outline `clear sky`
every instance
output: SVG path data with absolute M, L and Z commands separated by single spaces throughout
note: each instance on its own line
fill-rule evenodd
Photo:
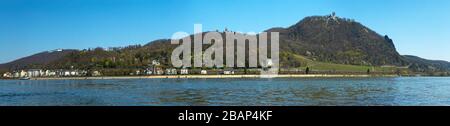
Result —
M 81 49 L 99 47 L 107 47 L 124 46 L 134 44 L 145 44 L 155 39 L 168 38 L 177 31 L 193 32 L 193 24 L 198 23 L 203 24 L 203 30 L 222 30 L 226 27 L 231 30 L 245 32 L 259 32 L 272 27 L 287 27 L 294 24 L 305 17 L 315 15 L 327 15 L 334 11 L 341 17 L 352 18 L 383 35 L 387 34 L 393 39 L 398 51 L 402 54 L 409 54 L 431 59 L 440 59 L 450 61 L 450 0 L 445 0 L 0 0 L 0 64 L 39 52 L 60 48 Z

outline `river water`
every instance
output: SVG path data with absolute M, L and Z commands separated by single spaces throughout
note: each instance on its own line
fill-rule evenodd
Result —
M 264 106 L 268 105 L 281 106 L 307 106 L 311 105 L 328 106 L 345 106 L 390 105 L 410 106 L 435 105 L 450 105 L 450 78 L 446 77 L 396 77 L 392 78 L 271 78 L 219 79 L 130 79 L 108 80 L 0 80 L 0 106 L 120 106 L 220 106 L 224 105 L 237 106 Z

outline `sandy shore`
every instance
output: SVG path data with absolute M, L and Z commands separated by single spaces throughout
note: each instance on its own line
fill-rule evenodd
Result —
M 339 75 L 331 74 L 333 75 L 327 74 L 284 74 L 280 75 L 273 76 L 251 75 L 163 75 L 141 76 L 116 76 L 94 77 L 49 77 L 31 78 L 31 80 L 78 80 L 97 79 L 141 79 L 162 78 L 320 78 L 347 77 L 395 77 L 398 75 Z

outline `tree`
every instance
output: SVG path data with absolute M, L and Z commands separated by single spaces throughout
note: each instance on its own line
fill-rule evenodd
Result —
M 310 70 L 308 66 L 305 71 L 306 75 L 307 73 L 308 75 Z

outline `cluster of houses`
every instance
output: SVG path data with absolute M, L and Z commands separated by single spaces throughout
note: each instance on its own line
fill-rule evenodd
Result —
M 11 72 L 7 72 L 2 74 L 3 79 L 4 78 L 27 78 L 46 77 L 79 77 L 86 76 L 88 75 L 88 71 L 84 70 L 50 70 L 34 69 L 30 69 L 28 70 L 22 70 Z M 195 70 L 195 72 L 191 72 L 190 69 L 184 68 L 179 69 L 173 68 L 163 69 L 158 67 L 156 68 L 148 68 L 145 70 L 138 70 L 134 73 L 130 73 L 130 75 L 178 75 L 199 74 L 206 75 L 209 73 L 208 70 Z M 220 74 L 229 75 L 235 74 L 235 70 L 224 70 L 220 72 Z M 93 71 L 89 72 L 90 76 L 101 76 L 102 74 L 98 71 Z
M 151 65 L 148 65 L 151 67 L 149 67 L 143 71 L 143 73 L 140 71 L 139 70 L 132 74 L 135 75 L 181 75 L 196 74 L 200 74 L 204 75 L 208 74 L 208 71 L 206 70 L 202 70 L 193 72 L 189 71 L 192 69 L 184 68 L 178 69 L 174 68 L 170 68 L 164 69 L 160 67 L 160 65 L 159 61 L 155 60 L 153 60 Z M 223 70 L 222 73 L 227 75 L 229 74 L 233 74 L 235 73 L 234 70 Z
M 217 72 L 218 70 L 213 70 L 212 70 L 208 72 L 208 70 L 190 69 L 191 68 L 162 68 L 158 60 L 153 60 L 151 64 L 146 68 L 145 69 L 137 70 L 131 73 L 128 74 L 131 75 L 174 75 L 179 75 L 198 74 L 206 75 L 209 74 L 222 74 L 226 75 L 235 74 L 235 72 L 233 69 L 229 69 L 219 70 L 220 71 L 221 72 Z
M 3 78 L 15 78 L 34 77 L 67 77 L 86 76 L 88 73 L 88 71 L 84 70 L 62 70 L 64 69 L 56 70 L 51 70 L 33 69 L 30 69 L 26 70 L 21 70 L 12 72 L 7 72 L 2 75 Z M 92 71 L 91 74 L 93 76 L 99 76 L 101 75 L 100 72 L 96 71 Z
M 78 69 L 67 70 L 63 69 L 53 70 L 33 69 L 29 69 L 27 70 L 21 70 L 10 72 L 3 73 L 1 77 L 6 78 L 24 78 L 47 77 L 69 77 L 92 76 L 102 76 L 101 72 L 97 71 L 77 70 Z M 153 60 L 151 65 L 150 63 L 148 68 L 141 70 L 137 70 L 129 75 L 177 75 L 200 74 L 205 75 L 209 74 L 208 70 L 196 70 L 190 71 L 193 69 L 183 68 L 178 68 L 180 69 L 172 68 L 167 68 L 165 69 L 161 68 L 160 64 L 157 60 Z M 228 69 L 224 70 L 220 70 L 222 71 L 219 73 L 216 71 L 212 72 L 211 74 L 221 74 L 228 75 L 235 74 L 235 71 L 232 69 Z
M 173 68 L 170 68 L 166 69 L 157 69 L 155 70 L 147 69 L 142 72 L 139 70 L 138 70 L 134 73 L 130 73 L 130 75 L 183 75 L 194 74 L 198 74 L 207 75 L 209 72 L 206 70 L 200 70 L 190 71 L 190 69 L 184 68 L 179 69 Z M 233 70 L 222 70 L 224 71 L 220 72 L 221 74 L 228 75 L 235 74 L 235 71 Z
M 142 74 L 141 73 L 138 69 L 134 74 L 139 75 L 176 75 L 180 74 L 181 75 L 186 75 L 190 73 L 189 70 L 190 69 L 184 68 L 178 69 L 174 68 L 170 68 L 164 69 L 160 67 L 160 62 L 156 60 L 153 60 L 151 65 L 148 65 L 151 67 L 146 68 L 143 72 Z M 206 70 L 204 70 L 203 69 L 202 74 L 207 74 Z

